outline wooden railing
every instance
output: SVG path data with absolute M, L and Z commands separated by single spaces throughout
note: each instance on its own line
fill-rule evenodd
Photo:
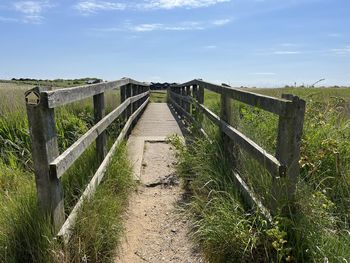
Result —
M 59 237 L 67 241 L 71 234 L 71 230 L 79 209 L 85 199 L 92 196 L 103 177 L 107 167 L 117 147 L 122 141 L 149 101 L 149 84 L 139 82 L 125 78 L 121 80 L 50 91 L 43 88 L 35 88 L 26 92 L 27 113 L 32 144 L 32 151 L 39 205 L 44 213 L 52 216 L 52 220 Z M 72 145 L 61 154 L 59 154 L 55 127 L 54 108 L 61 106 L 93 96 L 95 125 Z M 96 139 L 96 154 L 101 164 L 67 219 L 64 212 L 64 195 L 60 179 L 78 158 Z M 118 137 L 107 154 L 106 135 L 105 130 L 119 117 L 126 122 Z M 120 88 L 121 104 L 106 116 L 105 115 L 104 91 Z
M 212 122 L 220 128 L 225 154 L 231 158 L 234 169 L 237 155 L 234 152 L 235 147 L 239 147 L 245 151 L 265 168 L 273 178 L 271 193 L 275 200 L 279 198 L 285 198 L 289 201 L 293 200 L 297 181 L 300 171 L 299 165 L 300 153 L 300 147 L 303 125 L 305 109 L 305 102 L 297 97 L 292 95 L 282 95 L 282 99 L 262 95 L 226 86 L 213 84 L 199 80 L 193 80 L 186 83 L 170 87 L 168 91 L 169 102 L 173 105 L 177 112 L 191 122 L 201 127 L 202 121 L 201 114 L 205 114 Z M 256 143 L 241 132 L 234 128 L 234 124 L 230 123 L 232 112 L 232 99 L 269 112 L 279 115 L 277 145 L 275 156 L 270 154 Z M 260 208 L 267 219 L 272 220 L 269 210 L 265 208 L 251 189 L 247 185 L 239 174 L 234 170 L 235 181 L 247 205 Z M 204 104 L 204 89 L 220 94 L 221 98 L 220 116 L 218 116 L 208 109 Z M 277 209 L 273 204 L 271 210 Z

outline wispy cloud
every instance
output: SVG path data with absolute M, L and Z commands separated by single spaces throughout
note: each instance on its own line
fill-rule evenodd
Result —
M 119 2 L 98 1 L 91 0 L 93 1 L 81 1 L 74 6 L 79 11 L 84 14 L 88 14 L 95 13 L 99 11 L 124 10 L 127 8 L 127 4 Z
M 205 49 L 210 49 L 208 50 L 215 49 L 218 47 L 216 45 L 209 45 L 202 47 Z
M 226 2 L 230 2 L 232 0 L 154 0 L 132 1 L 121 1 L 123 0 L 115 1 L 105 1 L 89 0 L 84 1 L 80 1 L 74 5 L 74 8 L 85 14 L 97 13 L 99 11 L 103 11 L 124 10 L 128 9 L 135 10 L 147 10 L 166 9 L 185 8 L 189 9 L 196 8 L 207 7 Z M 224 20 L 220 22 L 225 22 Z
M 148 23 L 134 24 L 129 21 L 120 26 L 107 28 L 94 28 L 93 31 L 105 32 L 124 31 L 141 32 L 164 31 L 188 31 L 203 30 L 212 28 L 219 27 L 226 25 L 228 23 L 216 23 L 217 19 L 212 21 L 189 21 L 178 23 L 173 24 L 157 23 Z M 215 46 L 210 46 L 213 48 Z
M 350 45 L 347 46 L 343 48 L 335 48 L 330 50 L 333 54 L 340 55 L 347 55 L 349 54 L 350 56 Z
M 211 23 L 213 23 L 213 25 L 220 26 L 225 25 L 231 22 L 231 19 L 218 19 L 220 20 L 215 20 Z
M 273 54 L 278 55 L 291 55 L 300 54 L 303 52 L 299 51 L 287 51 L 283 50 L 279 51 L 281 50 L 279 50 L 273 51 Z
M 28 23 L 41 24 L 44 18 L 43 13 L 43 12 L 54 6 L 48 1 L 18 1 L 13 4 L 15 10 L 23 14 L 23 22 Z
M 0 22 L 7 23 L 15 22 L 19 22 L 19 20 L 15 18 L 7 17 L 0 16 Z
M 337 38 L 342 36 L 342 34 L 338 33 L 329 33 L 328 36 L 333 38 Z
M 147 9 L 164 9 L 183 8 L 194 8 L 207 7 L 221 3 L 228 2 L 230 2 L 230 0 L 149 0 L 144 3 L 138 6 Z

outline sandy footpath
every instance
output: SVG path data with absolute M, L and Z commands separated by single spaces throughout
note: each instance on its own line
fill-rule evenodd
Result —
M 145 142 L 140 179 L 140 184 L 135 194 L 131 197 L 129 206 L 125 218 L 125 235 L 122 241 L 116 262 L 128 263 L 133 262 L 150 262 L 154 263 L 163 262 L 204 262 L 189 239 L 188 236 L 189 228 L 188 221 L 176 211 L 181 204 L 184 193 L 180 185 L 174 169 L 175 160 L 174 153 L 169 144 L 162 142 Z

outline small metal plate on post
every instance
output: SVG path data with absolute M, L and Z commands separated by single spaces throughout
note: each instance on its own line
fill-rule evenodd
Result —
M 40 104 L 40 96 L 38 92 L 32 90 L 25 92 L 25 97 L 26 103 L 27 105 L 36 106 Z

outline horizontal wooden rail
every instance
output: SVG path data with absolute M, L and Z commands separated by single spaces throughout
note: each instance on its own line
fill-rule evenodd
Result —
M 52 91 L 48 91 L 44 92 L 47 98 L 47 103 L 48 108 L 53 108 L 67 104 L 87 98 L 91 97 L 95 95 L 100 94 L 108 90 L 115 89 L 119 88 L 128 84 L 132 84 L 144 86 L 149 86 L 149 84 L 140 82 L 128 78 L 124 78 L 116 81 L 104 82 L 96 84 L 87 85 L 76 87 L 60 89 Z
M 178 110 L 187 118 L 195 124 L 196 124 L 196 122 L 194 118 L 193 118 L 191 114 L 186 111 L 178 104 L 170 97 L 171 98 L 169 98 L 171 102 L 175 107 Z
M 286 167 L 279 162 L 275 157 L 268 153 L 261 147 L 242 133 L 225 122 L 218 116 L 211 111 L 203 105 L 198 103 L 195 99 L 189 96 L 184 96 L 171 92 L 170 101 L 190 120 L 193 120 L 193 117 L 177 104 L 171 97 L 173 96 L 189 103 L 194 103 L 197 107 L 201 109 L 204 114 L 213 122 L 221 128 L 223 132 L 233 140 L 241 147 L 250 154 L 261 164 L 275 177 L 282 177 L 286 175 Z
M 271 175 L 275 177 L 282 177 L 286 175 L 286 167 L 279 162 L 275 157 L 268 153 L 261 147 L 249 138 L 239 131 L 220 119 L 220 118 L 202 104 L 196 103 L 197 105 L 208 118 L 213 122 L 220 127 L 223 132 L 228 136 L 236 143 L 246 151 L 255 159 L 268 170 Z
M 149 93 L 148 91 L 141 94 L 131 97 L 124 101 L 121 105 L 106 116 L 100 121 L 95 125 L 86 133 L 65 151 L 52 162 L 50 164 L 50 175 L 60 178 L 64 173 L 94 141 L 111 123 L 123 113 L 130 104 L 148 95 Z
M 287 111 L 287 105 L 293 103 L 289 100 L 285 99 L 276 98 L 269 96 L 258 94 L 251 92 L 235 88 L 214 84 L 200 80 L 193 80 L 188 82 L 174 86 L 175 87 L 180 87 L 196 85 L 217 93 L 222 94 L 224 90 L 227 95 L 231 98 L 255 107 L 257 107 L 270 112 L 276 114 L 280 116 L 286 116 L 288 112 Z
M 66 243 L 68 242 L 71 236 L 72 232 L 72 228 L 76 220 L 79 211 L 83 203 L 86 199 L 90 199 L 95 192 L 98 186 L 102 180 L 108 166 L 110 162 L 115 151 L 125 137 L 133 122 L 141 112 L 145 108 L 149 101 L 148 97 L 147 99 L 130 117 L 107 155 L 93 177 L 75 206 L 65 222 L 61 228 L 57 236 L 62 239 Z
M 236 186 L 239 190 L 244 201 L 248 206 L 252 208 L 256 208 L 264 217 L 267 221 L 269 225 L 274 225 L 274 221 L 269 211 L 262 203 L 258 198 L 254 192 L 252 191 L 241 177 L 236 171 L 233 171 L 233 176 L 234 182 Z
M 196 101 L 190 96 L 186 96 L 180 95 L 174 92 L 170 91 L 170 95 L 174 97 L 184 101 L 188 103 L 193 103 Z M 174 101 L 173 99 L 172 101 Z

